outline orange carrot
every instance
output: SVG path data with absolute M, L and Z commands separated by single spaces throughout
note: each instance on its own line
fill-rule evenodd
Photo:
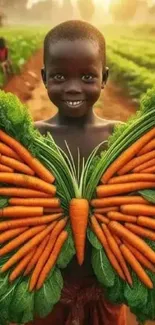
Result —
M 97 213 L 102 214 L 103 212 L 103 214 L 108 212 L 111 211 L 119 211 L 119 207 L 106 207 L 104 208 L 98 208 L 94 209 L 94 213 L 99 214 Z
M 152 167 L 145 169 L 141 172 L 146 173 L 148 174 L 149 172 L 150 174 L 155 173 L 155 166 L 152 166 Z M 153 176 L 155 176 L 154 174 Z M 152 175 L 151 174 L 151 176 L 152 176 Z
M 115 206 L 119 206 L 123 204 L 130 204 L 137 203 L 146 204 L 149 202 L 140 196 L 113 196 L 115 197 L 110 197 L 97 199 L 93 199 L 91 202 L 91 206 L 97 208 L 101 208 Z
M 44 208 L 44 214 L 46 214 L 51 213 L 49 214 L 55 213 L 59 213 L 60 211 L 60 213 L 64 211 L 63 208 Z
M 105 235 L 110 248 L 113 253 L 118 261 L 118 262 L 122 268 L 122 270 L 126 278 L 127 282 L 131 285 L 132 285 L 132 279 L 129 271 L 123 256 L 115 239 L 112 234 L 108 228 L 109 227 L 105 224 L 102 224 L 102 228 Z
M 38 234 L 36 235 L 31 239 L 15 253 L 2 267 L 0 271 L 2 273 L 6 271 L 12 267 L 15 264 L 24 256 L 43 240 L 52 230 L 55 225 L 55 224 L 52 223 L 43 230 Z
M 34 176 L 31 176 L 18 173 L 0 173 L 0 183 L 5 183 L 23 186 L 23 187 L 30 188 L 41 191 L 51 194 L 51 196 L 55 196 L 56 192 L 56 188 L 55 186 L 44 181 Z
M 27 230 L 23 233 L 19 235 L 19 236 L 13 239 L 8 243 L 0 249 L 0 257 L 1 257 L 9 253 L 13 250 L 17 248 L 35 235 L 39 233 L 44 229 L 47 227 L 45 225 L 41 225 L 41 226 L 34 227 Z
M 139 139 L 123 152 L 107 169 L 105 173 L 103 175 L 101 179 L 101 180 L 103 183 L 107 183 L 112 176 L 119 170 L 129 162 L 144 146 L 146 144 L 153 138 L 155 137 L 155 128 L 152 129 L 146 133 Z
M 155 182 L 130 182 L 132 183 L 115 184 L 101 185 L 97 186 L 96 193 L 98 198 L 102 198 L 103 197 L 116 195 L 121 194 L 128 193 L 142 189 L 153 188 L 155 188 Z
M 112 212 L 108 212 L 107 217 L 111 220 L 113 220 L 125 222 L 129 222 L 136 223 L 137 221 L 137 217 L 129 215 L 124 214 L 116 211 L 110 211 Z
M 141 216 L 137 218 L 137 223 L 138 225 L 146 227 L 151 229 L 155 229 L 155 219 L 149 218 L 150 217 Z
M 140 156 L 148 152 L 151 152 L 154 148 L 155 150 L 155 138 L 153 139 L 144 146 L 137 154 L 139 156 Z
M 129 244 L 125 241 L 124 242 L 127 247 L 128 247 L 131 252 L 136 258 L 140 263 L 141 264 L 153 272 L 155 272 L 155 268 L 153 264 L 143 255 L 134 247 Z
M 125 223 L 125 227 L 130 230 L 134 233 L 140 236 L 141 237 L 147 238 L 152 240 L 155 241 L 155 232 L 147 229 L 143 227 L 140 227 L 140 226 L 127 223 Z M 138 217 L 137 221 L 139 219 Z M 155 224 L 155 219 L 154 222 Z
M 117 184 L 126 183 L 143 181 L 143 182 L 147 181 L 145 182 L 155 182 L 155 175 L 145 174 L 144 175 L 143 170 L 141 173 L 137 173 L 124 175 L 111 178 L 108 183 L 109 184 Z
M 57 260 L 60 253 L 61 249 L 62 248 L 64 244 L 67 239 L 68 235 L 67 231 L 62 231 L 58 237 L 55 244 L 52 252 L 41 273 L 39 276 L 39 277 L 36 288 L 38 291 L 43 285 L 43 284 L 51 270 L 55 264 Z
M 17 197 L 35 198 L 39 198 L 50 197 L 50 194 L 49 194 L 42 192 L 34 190 L 24 188 L 12 187 L 0 187 L 0 195 Z
M 2 164 L 0 164 L 0 172 L 14 173 L 13 172 L 15 171 L 13 169 L 9 167 Z
M 37 217 L 31 218 L 33 217 L 21 219 L 20 218 L 17 220 L 12 220 L 0 222 L 0 231 L 1 231 L 18 228 L 19 227 L 32 226 L 38 225 L 47 224 L 55 220 L 56 220 L 62 216 L 62 213 L 58 213 L 58 214 L 47 215 L 45 216 Z
M 60 206 L 60 200 L 57 198 L 11 198 L 9 199 L 9 203 L 10 205 L 19 206 L 35 206 L 33 207 L 38 206 L 44 207 L 59 208 Z
M 54 177 L 47 168 L 42 165 L 37 159 L 33 157 L 29 151 L 20 143 L 15 139 L 10 136 L 1 130 L 0 131 L 0 138 L 3 142 L 11 147 L 19 156 L 28 166 L 34 170 L 34 171 L 40 178 L 49 183 L 53 183 L 55 179 Z
M 111 221 L 108 225 L 112 232 L 118 236 L 119 236 L 124 239 L 143 253 L 151 262 L 155 263 L 155 252 L 140 238 L 127 229 L 127 228 L 115 221 Z
M 135 168 L 134 168 L 132 172 L 137 173 L 141 172 L 141 174 L 143 170 L 147 168 L 151 167 L 155 165 L 155 159 L 152 159 L 142 164 Z
M 89 208 L 89 204 L 87 200 L 85 199 L 80 198 L 80 199 L 75 198 L 70 201 L 69 210 L 69 215 L 72 229 L 73 233 L 74 240 L 77 258 L 79 265 L 83 265 L 82 264 L 84 260 L 85 243 L 86 237 L 86 231 L 88 222 Z
M 106 224 L 110 223 L 109 222 L 108 218 L 100 214 L 94 214 L 97 220 Z
M 155 206 L 153 205 L 136 204 L 132 204 L 128 205 L 122 205 L 120 208 L 121 212 L 127 214 L 141 216 L 139 215 L 150 216 L 155 216 Z
M 49 234 L 39 245 L 35 251 L 33 255 L 31 260 L 29 262 L 29 264 L 28 264 L 24 273 L 24 276 L 28 275 L 32 270 L 35 266 L 40 258 L 49 240 L 50 236 Z
M 15 268 L 11 273 L 9 277 L 9 281 L 11 282 L 15 280 L 18 276 L 22 274 L 25 268 L 31 260 L 34 254 L 35 250 L 35 248 L 33 249 L 22 259 L 21 260 L 17 265 Z
M 110 262 L 113 267 L 122 279 L 125 280 L 125 277 L 123 272 L 115 256 L 111 250 L 109 246 L 106 238 L 97 220 L 93 215 L 91 218 L 91 220 L 92 228 L 98 239 L 101 243 Z
M 5 218 L 3 217 L 19 218 L 26 217 L 26 218 L 31 216 L 34 217 L 42 216 L 43 214 L 43 208 L 41 207 L 30 207 L 16 206 L 10 207 L 12 206 L 10 206 L 0 209 L 0 217 Z
M 131 160 L 119 170 L 117 172 L 118 175 L 122 175 L 126 174 L 131 171 L 136 167 L 140 165 L 145 162 L 149 161 L 151 159 L 155 158 L 155 150 L 151 152 L 150 152 L 138 157 L 134 158 Z
M 119 245 L 119 247 L 122 242 L 119 238 L 119 237 L 113 234 L 113 236 L 115 239 L 118 245 Z
M 22 227 L 24 228 L 17 228 L 2 232 L 0 235 L 0 244 L 2 244 L 11 239 L 16 237 L 18 235 L 22 233 L 29 228 L 25 227 Z
M 1 155 L 0 158 L 0 162 L 5 165 L 19 172 L 29 175 L 33 176 L 35 174 L 33 170 L 25 164 L 13 158 L 8 157 L 3 155 Z
M 63 230 L 67 222 L 67 218 L 63 218 L 65 219 L 60 220 L 55 227 L 51 233 L 50 237 L 45 249 L 37 263 L 31 277 L 29 288 L 30 291 L 32 291 L 35 287 L 40 274 L 50 255 L 52 251 L 56 241 L 58 237 Z
M 123 244 L 120 247 L 122 253 L 124 257 L 131 266 L 140 279 L 148 288 L 153 289 L 153 284 L 151 280 L 144 270 L 141 265 L 137 260 L 135 257 L 127 247 Z
M 20 160 L 21 161 L 20 157 L 13 151 L 15 150 L 13 150 L 5 144 L 1 142 L 0 143 L 0 153 L 6 156 L 11 157 L 17 160 Z

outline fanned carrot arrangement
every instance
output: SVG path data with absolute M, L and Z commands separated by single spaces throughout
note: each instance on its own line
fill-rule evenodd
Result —
M 36 316 L 44 317 L 50 313 L 54 305 L 60 300 L 63 283 L 61 269 L 65 269 L 76 253 L 78 265 L 82 265 L 86 257 L 86 243 L 88 239 L 92 247 L 91 255 L 86 258 L 91 260 L 94 273 L 108 299 L 114 303 L 127 304 L 142 325 L 147 320 L 155 320 L 155 149 L 155 90 L 151 90 L 142 100 L 140 109 L 135 116 L 124 125 L 116 126 L 112 135 L 108 140 L 107 148 L 101 155 L 97 154 L 101 144 L 96 147 L 86 161 L 81 157 L 79 149 L 77 165 L 75 163 L 67 143 L 68 155 L 59 148 L 50 134 L 43 136 L 35 129 L 26 108 L 22 105 L 14 95 L 0 92 L 0 308 L 1 312 L 0 319 L 4 325 L 9 323 L 26 323 L 33 320 Z
M 64 212 L 61 206 L 60 199 L 56 197 L 56 188 L 53 184 L 55 179 L 50 171 L 40 163 L 38 159 L 34 158 L 28 150 L 16 140 L 0 129 L 0 183 L 6 185 L 0 188 L 0 193 L 1 197 L 7 197 L 7 206 L 0 209 L 0 241 L 1 245 L 0 252 L 0 258 L 11 253 L 11 257 L 3 265 L 0 270 L 1 273 L 11 270 L 9 278 L 11 282 L 15 280 L 20 276 L 30 275 L 30 283 L 29 290 L 40 288 L 43 284 L 55 263 L 60 253 L 62 247 L 67 238 L 68 234 L 64 230 L 68 219 L 64 216 Z M 41 263 L 42 259 L 46 252 L 48 246 L 49 252 Z M 46 267 L 46 272 L 44 275 L 44 267 Z
M 96 189 L 96 198 L 91 201 L 91 205 L 94 209 L 94 216 L 91 217 L 91 225 L 94 232 L 103 246 L 110 261 L 110 254 L 114 254 L 115 258 L 112 262 L 115 269 L 121 278 L 124 273 L 125 280 L 132 286 L 132 281 L 130 273 L 127 266 L 129 264 L 143 283 L 149 288 L 153 288 L 153 283 L 143 268 L 143 264 L 147 268 L 155 271 L 154 265 L 155 263 L 155 252 L 145 243 L 144 238 L 155 240 L 155 206 L 139 195 L 134 194 L 140 190 L 149 189 L 155 189 L 155 171 L 145 172 L 146 167 L 153 165 L 155 154 L 154 146 L 155 140 L 155 128 L 153 127 L 128 148 L 110 165 L 102 176 L 100 182 Z M 118 262 L 121 268 L 121 274 L 118 268 Z M 119 239 L 119 243 L 116 241 L 115 236 Z

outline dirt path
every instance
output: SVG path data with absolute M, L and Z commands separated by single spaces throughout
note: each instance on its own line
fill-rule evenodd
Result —
M 7 92 L 11 92 L 17 95 L 23 103 L 27 103 L 26 104 L 31 113 L 34 120 L 46 119 L 55 114 L 57 110 L 55 106 L 52 105 L 47 96 L 45 87 L 41 81 L 40 70 L 43 65 L 42 60 L 42 51 L 40 50 L 33 56 L 25 66 L 20 76 L 14 76 L 8 83 L 4 89 Z M 111 82 L 109 82 L 101 96 L 96 109 L 95 110 L 96 114 L 102 117 L 109 119 L 119 120 L 126 121 L 131 115 L 135 113 L 136 109 L 136 105 L 132 103 L 132 101 L 124 95 L 122 93 L 120 89 L 115 87 Z M 137 325 L 134 315 L 127 311 L 128 319 L 127 325 Z M 148 322 L 147 325 L 155 325 L 155 322 Z

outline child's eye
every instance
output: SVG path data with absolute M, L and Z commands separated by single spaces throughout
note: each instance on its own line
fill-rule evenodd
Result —
M 82 80 L 88 82 L 92 81 L 94 78 L 95 77 L 91 74 L 87 74 L 82 76 Z
M 60 74 L 56 74 L 52 76 L 53 79 L 57 81 L 64 81 L 65 79 L 64 75 Z

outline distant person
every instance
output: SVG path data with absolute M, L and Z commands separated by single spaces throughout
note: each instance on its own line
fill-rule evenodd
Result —
M 0 37 L 0 66 L 2 69 L 4 76 L 7 77 L 10 73 L 11 75 L 13 71 L 12 68 L 12 64 L 10 59 L 9 58 L 9 51 L 7 45 L 6 47 L 6 42 L 4 38 L 2 37 Z

